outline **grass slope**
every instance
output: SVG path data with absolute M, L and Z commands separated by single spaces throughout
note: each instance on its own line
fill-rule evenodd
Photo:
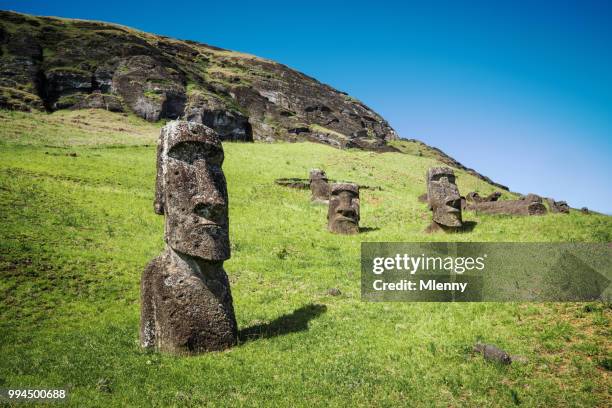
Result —
M 358 274 L 360 241 L 611 241 L 612 217 L 578 214 L 520 218 L 466 214 L 465 219 L 478 223 L 472 232 L 453 235 L 427 235 L 423 233 L 431 214 L 415 198 L 425 190 L 424 173 L 435 160 L 407 154 L 336 150 L 319 144 L 225 144 L 233 256 L 225 265 L 230 277 L 242 343 L 229 351 L 182 358 L 146 352 L 138 347 L 139 281 L 144 265 L 162 250 L 163 219 L 152 212 L 155 165 L 155 142 L 160 125 L 102 111 L 57 112 L 51 115 L 0 112 L 0 211 L 0 387 L 67 387 L 71 395 L 67 406 L 327 406 L 446 406 L 610 406 L 610 307 L 602 304 L 459 304 L 361 303 Z M 362 190 L 362 225 L 368 230 L 357 236 L 334 236 L 325 230 L 326 207 L 310 204 L 308 192 L 282 188 L 272 182 L 278 177 L 304 177 L 311 167 L 325 168 L 331 178 L 381 186 L 382 190 Z M 496 366 L 468 353 L 478 339 L 530 358 L 526 365 Z M 489 193 L 493 187 L 463 172 L 458 172 L 459 191 Z M 343 291 L 337 298 L 325 294 L 333 286 Z

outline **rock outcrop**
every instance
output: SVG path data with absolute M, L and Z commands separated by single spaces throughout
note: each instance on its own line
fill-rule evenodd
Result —
M 90 21 L 38 17 L 0 10 L 0 74 L 0 107 L 19 110 L 40 109 L 50 110 L 93 107 L 114 110 L 128 110 L 149 121 L 183 118 L 201 123 L 214 129 L 223 140 L 254 141 L 287 140 L 291 141 L 310 140 L 342 148 L 355 147 L 374 150 L 393 150 L 386 143 L 397 138 L 396 133 L 383 118 L 361 102 L 312 78 L 272 61 L 191 41 L 182 41 L 141 32 L 117 25 Z

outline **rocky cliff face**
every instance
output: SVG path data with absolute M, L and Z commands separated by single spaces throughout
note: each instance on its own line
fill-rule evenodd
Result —
M 216 129 L 225 140 L 311 140 L 339 147 L 360 147 L 370 149 L 385 149 L 388 141 L 396 139 L 397 135 L 385 120 L 361 102 L 314 79 L 275 62 L 190 41 L 181 41 L 140 32 L 121 26 L 97 22 L 32 16 L 2 11 L 0 15 L 0 107 L 23 110 L 35 109 L 102 108 L 117 111 L 132 111 L 146 120 L 185 118 L 203 123 Z

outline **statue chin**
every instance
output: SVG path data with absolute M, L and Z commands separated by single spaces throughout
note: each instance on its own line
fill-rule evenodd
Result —
M 357 233 L 359 229 L 358 224 L 355 220 L 350 219 L 346 218 L 344 218 L 340 220 L 335 220 L 333 223 L 334 229 L 339 232 L 348 233 Z
M 441 219 L 434 218 L 433 221 L 441 225 L 443 225 L 449 227 L 454 227 L 459 228 L 463 226 L 462 221 L 456 218 L 453 218 L 445 217 Z
M 216 261 L 223 261 L 230 258 L 230 248 L 229 237 L 227 231 L 223 229 L 218 229 L 207 232 L 202 232 L 197 229 L 189 234 L 185 234 L 186 239 L 177 240 L 168 239 L 171 237 L 166 237 L 167 244 L 174 250 L 180 253 L 205 260 Z
M 452 211 L 444 210 L 440 210 L 434 211 L 433 221 L 439 224 L 449 227 L 462 227 L 462 223 L 461 214 L 460 210 L 454 209 Z

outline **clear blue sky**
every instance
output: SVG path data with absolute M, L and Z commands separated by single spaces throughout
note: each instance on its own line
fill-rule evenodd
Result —
M 531 192 L 566 200 L 574 207 L 584 206 L 612 214 L 612 12 L 612 1 L 507 1 L 439 1 L 417 2 L 357 1 L 211 1 L 31 1 L 0 1 L 1 8 L 36 14 L 109 21 L 168 36 L 199 41 L 272 59 L 290 66 L 361 99 L 387 119 L 402 137 L 419 139 L 443 150 L 466 165 L 519 192 Z

